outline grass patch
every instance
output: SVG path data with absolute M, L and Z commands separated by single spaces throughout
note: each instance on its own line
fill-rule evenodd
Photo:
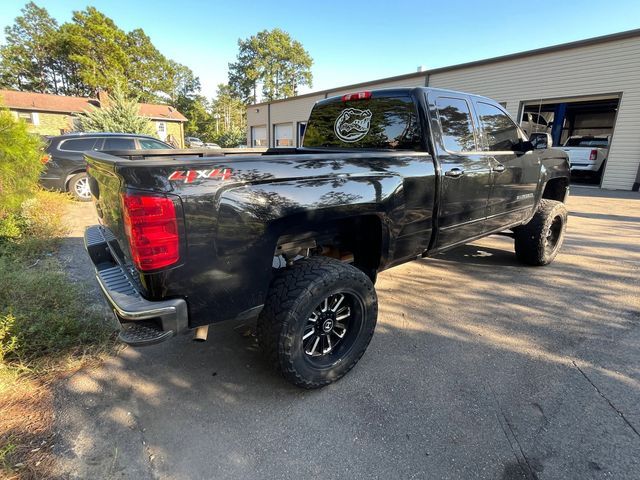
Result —
M 2 256 L 0 260 L 0 303 L 3 307 L 0 311 L 0 360 L 6 364 L 34 366 L 39 362 L 45 361 L 49 363 L 69 354 L 83 353 L 92 347 L 103 345 L 111 333 L 105 326 L 105 321 L 100 309 L 96 310 L 87 305 L 85 295 L 78 284 L 71 283 L 62 270 L 55 257 L 25 258 L 19 261 Z
M 20 237 L 3 241 L 0 245 L 0 365 L 8 368 L 12 367 L 27 370 L 54 363 L 69 355 L 85 354 L 105 344 L 113 330 L 105 321 L 101 308 L 94 308 L 80 284 L 72 283 L 66 275 L 56 255 L 59 239 L 65 232 L 63 216 L 66 203 L 65 196 L 49 192 L 41 192 L 36 196 L 23 202 L 19 215 Z

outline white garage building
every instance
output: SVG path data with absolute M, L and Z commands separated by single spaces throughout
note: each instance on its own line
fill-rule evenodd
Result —
M 251 105 L 247 110 L 249 147 L 300 147 L 307 118 L 315 102 L 328 97 L 363 90 L 394 87 L 430 86 L 465 91 L 490 97 L 503 104 L 515 118 L 538 124 L 541 129 L 547 128 L 554 138 L 554 144 L 559 144 L 572 135 L 612 135 L 608 157 L 600 183 L 603 188 L 637 191 L 640 184 L 640 29 L 494 58 L 335 88 L 281 100 Z

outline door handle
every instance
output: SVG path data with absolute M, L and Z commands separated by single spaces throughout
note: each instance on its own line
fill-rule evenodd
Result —
M 505 166 L 502 164 L 497 164 L 491 169 L 495 172 L 500 173 L 505 171 Z
M 445 176 L 450 177 L 456 178 L 461 176 L 464 174 L 464 170 L 461 169 L 456 167 L 449 170 L 445 172 Z

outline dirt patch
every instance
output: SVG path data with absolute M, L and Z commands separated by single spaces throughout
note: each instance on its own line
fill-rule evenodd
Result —
M 47 379 L 37 379 L 21 380 L 16 388 L 0 396 L 0 433 L 0 454 L 2 458 L 3 468 L 0 472 L 0 479 L 23 479 L 54 478 L 53 467 L 55 460 L 51 450 L 54 443 L 53 422 L 53 396 L 51 386 L 53 378 Z

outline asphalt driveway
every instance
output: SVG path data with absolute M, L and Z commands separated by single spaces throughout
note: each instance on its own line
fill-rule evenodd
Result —
M 381 274 L 377 286 L 380 304 L 379 323 L 370 347 L 356 368 L 339 382 L 319 391 L 305 392 L 289 385 L 264 366 L 251 334 L 225 326 L 210 331 L 207 343 L 194 344 L 188 335 L 145 349 L 127 349 L 98 369 L 82 371 L 58 387 L 56 395 L 58 443 L 61 473 L 72 478 L 250 479 L 257 478 L 430 478 L 545 479 L 640 478 L 640 195 L 575 188 L 570 201 L 569 233 L 563 250 L 553 265 L 537 269 L 516 263 L 510 238 L 494 236 L 435 258 L 412 262 Z M 64 249 L 72 276 L 96 292 L 96 302 L 101 302 L 80 242 L 81 225 L 91 222 L 91 206 L 75 205 L 75 229 Z

